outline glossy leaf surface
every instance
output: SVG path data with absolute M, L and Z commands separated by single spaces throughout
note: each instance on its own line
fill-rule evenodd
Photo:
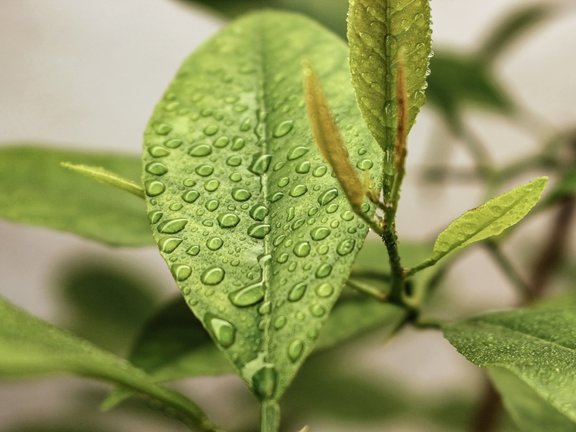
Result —
M 521 415 L 530 418 L 530 412 L 523 412 L 525 406 L 532 406 L 534 396 L 551 406 L 546 411 L 555 410 L 576 424 L 576 335 L 574 331 L 576 327 L 576 298 L 572 297 L 561 301 L 533 308 L 485 315 L 444 327 L 445 336 L 466 358 L 480 367 L 501 368 L 510 373 L 519 381 L 503 383 L 506 377 L 500 377 L 496 371 L 497 380 L 509 405 L 514 407 L 512 413 L 515 418 Z M 522 388 L 526 386 L 532 390 L 532 401 L 528 402 L 509 398 L 518 386 Z
M 392 151 L 395 142 L 398 113 L 396 89 L 399 61 L 404 65 L 408 115 L 408 131 L 412 125 L 425 99 L 426 78 L 429 72 L 429 61 L 431 54 L 430 0 L 395 0 L 387 1 L 351 0 L 348 15 L 348 38 L 350 49 L 350 66 L 353 84 L 356 91 L 359 107 L 368 126 L 376 140 L 385 151 Z
M 313 142 L 304 106 L 302 63 L 305 58 L 314 64 L 342 131 L 353 162 L 358 169 L 381 171 L 373 155 L 380 150 L 363 128 L 346 72 L 347 47 L 340 39 L 304 17 L 283 13 L 260 13 L 239 20 L 222 31 L 187 60 L 154 113 L 146 133 L 144 185 L 155 239 L 190 307 L 240 371 L 243 378 L 262 399 L 279 397 L 316 341 L 320 329 L 347 278 L 355 256 L 368 230 L 353 214 L 344 195 Z
M 125 386 L 137 392 L 156 400 L 166 407 L 176 412 L 186 424 L 207 431 L 218 431 L 196 405 L 181 395 L 154 384 L 152 378 L 127 362 L 49 324 L 31 316 L 0 298 L 0 376 L 9 378 L 61 373 L 70 373 L 102 380 Z
M 130 179 L 137 179 L 139 175 L 139 162 L 135 157 L 110 153 L 87 152 L 25 145 L 0 147 L 0 185 L 3 191 L 0 195 L 0 217 L 11 221 L 64 231 L 111 245 L 122 246 L 142 246 L 154 244 L 147 219 L 144 202 L 139 198 L 125 192 L 83 177 L 62 167 L 60 163 L 64 161 L 105 167 Z
M 547 178 L 542 177 L 492 199 L 480 206 L 465 213 L 452 222 L 438 237 L 434 245 L 432 259 L 436 261 L 455 250 L 485 239 L 497 236 L 524 218 L 529 211 L 536 205 L 547 183 Z

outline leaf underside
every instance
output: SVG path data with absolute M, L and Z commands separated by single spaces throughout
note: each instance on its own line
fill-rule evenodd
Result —
M 518 382 L 508 382 L 507 386 L 503 383 L 499 388 L 503 391 L 504 399 L 512 398 L 513 387 L 527 386 L 534 392 L 533 396 L 542 400 L 538 402 L 550 405 L 546 411 L 555 410 L 572 422 L 576 423 L 576 338 L 576 298 L 572 297 L 561 301 L 529 309 L 508 312 L 489 314 L 450 325 L 444 328 L 445 336 L 466 358 L 480 367 L 501 368 L 512 375 Z M 509 400 L 518 410 L 523 406 L 521 400 Z M 519 416 L 517 411 L 513 417 Z M 545 428 L 543 430 L 557 430 Z
M 341 40 L 306 18 L 284 13 L 262 13 L 243 18 L 226 28 L 187 60 L 154 113 L 145 136 L 144 181 L 150 219 L 156 241 L 191 309 L 234 363 L 244 379 L 261 398 L 278 398 L 316 342 L 319 332 L 344 283 L 367 230 L 354 214 L 314 144 L 306 116 L 301 72 L 304 57 L 314 64 L 349 148 L 352 161 L 359 169 L 381 171 L 374 159 L 379 149 L 363 128 L 346 72 L 346 46 Z
M 529 211 L 536 205 L 547 183 L 547 178 L 543 177 L 516 188 L 493 199 L 480 206 L 465 213 L 456 219 L 438 236 L 433 249 L 433 259 L 438 260 L 452 251 L 491 237 L 497 236 L 524 218 Z
M 430 0 L 395 0 L 387 1 L 351 0 L 348 15 L 348 37 L 350 49 L 350 66 L 353 84 L 356 91 L 359 106 L 366 122 L 373 135 L 384 150 L 394 146 L 398 114 L 398 103 L 396 97 L 396 87 L 399 60 L 404 64 L 408 114 L 408 131 L 411 128 L 420 109 L 425 101 L 426 78 L 429 73 L 429 61 L 431 54 Z
M 154 244 L 146 217 L 145 206 L 141 199 L 106 185 L 100 184 L 91 179 L 84 178 L 62 167 L 60 163 L 64 161 L 104 167 L 131 179 L 138 179 L 140 172 L 138 157 L 110 153 L 86 152 L 56 148 L 48 148 L 32 145 L 21 144 L 0 147 L 0 185 L 2 189 L 0 196 L 0 217 L 16 222 L 68 232 L 115 246 L 144 246 Z

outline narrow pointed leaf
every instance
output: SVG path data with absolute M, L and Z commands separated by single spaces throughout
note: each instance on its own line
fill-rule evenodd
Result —
M 537 203 L 547 183 L 547 178 L 541 177 L 529 183 L 514 189 L 491 200 L 480 206 L 465 213 L 452 222 L 438 237 L 434 245 L 432 260 L 437 261 L 452 251 L 489 238 L 497 236 L 524 218 Z
M 144 203 L 139 198 L 79 176 L 62 167 L 59 163 L 66 161 L 83 164 L 103 166 L 129 179 L 139 178 L 140 163 L 136 157 L 109 153 L 88 152 L 24 145 L 0 147 L 0 217 L 11 221 L 68 232 L 111 245 L 124 246 L 145 246 L 153 243 Z
M 481 367 L 504 369 L 519 381 L 515 383 L 504 383 L 505 378 L 495 372 L 496 382 L 503 391 L 504 400 L 513 405 L 512 414 L 516 418 L 520 415 L 530 418 L 530 412 L 523 412 L 524 408 L 532 406 L 534 400 L 528 403 L 518 400 L 512 401 L 514 388 L 527 386 L 533 393 L 529 398 L 536 397 L 548 405 L 550 409 L 557 410 L 560 415 L 576 424 L 576 335 L 574 331 L 576 327 L 576 298 L 571 297 L 533 308 L 485 315 L 449 325 L 444 328 L 445 337 L 470 361 Z M 547 425 L 539 430 L 552 430 Z
M 184 423 L 204 431 L 219 431 L 195 404 L 183 396 L 155 384 L 152 378 L 127 362 L 49 324 L 31 316 L 0 298 L 0 377 L 15 378 L 49 374 L 68 373 L 98 379 L 125 386 L 136 392 L 155 400 L 178 415 Z
M 431 52 L 430 0 L 393 0 L 387 1 L 351 0 L 348 15 L 348 37 L 350 48 L 350 66 L 353 84 L 356 91 L 358 103 L 368 127 L 379 144 L 388 153 L 388 160 L 392 161 L 395 141 L 398 112 L 396 93 L 397 65 L 401 57 L 405 66 L 408 113 L 408 130 L 410 130 L 421 107 L 425 101 L 426 80 Z
M 147 129 L 144 180 L 150 218 L 155 238 L 192 310 L 231 359 L 247 383 L 261 398 L 279 398 L 314 345 L 320 329 L 348 276 L 353 260 L 366 234 L 366 227 L 353 214 L 344 194 L 315 146 L 306 117 L 301 69 L 304 57 L 314 64 L 336 115 L 341 114 L 339 127 L 343 132 L 354 164 L 378 173 L 378 147 L 363 129 L 346 73 L 346 46 L 340 39 L 309 20 L 295 15 L 272 12 L 252 15 L 235 22 L 202 47 L 185 62 L 153 116 Z M 171 154 L 155 159 L 152 149 L 165 149 Z
M 136 183 L 119 175 L 101 167 L 90 166 L 86 165 L 74 164 L 67 162 L 63 162 L 61 165 L 66 168 L 105 184 L 112 186 L 125 191 L 142 198 L 144 197 L 144 192 L 142 187 Z

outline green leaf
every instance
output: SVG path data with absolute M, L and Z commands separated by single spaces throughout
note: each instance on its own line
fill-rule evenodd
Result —
M 348 38 L 350 49 L 350 68 L 359 106 L 370 131 L 387 154 L 387 161 L 392 161 L 396 136 L 397 120 L 399 114 L 396 93 L 399 62 L 405 66 L 408 118 L 408 131 L 410 130 L 421 107 L 425 101 L 426 78 L 429 72 L 429 61 L 431 54 L 430 0 L 393 0 L 385 2 L 376 2 L 368 0 L 351 0 L 348 15 Z
M 144 199 L 144 191 L 142 187 L 134 182 L 101 167 L 97 167 L 84 165 L 80 165 L 64 162 L 60 164 L 65 168 L 66 168 L 91 178 L 102 183 L 107 184 L 130 193 Z
M 68 232 L 115 246 L 142 246 L 153 244 L 144 204 L 139 198 L 97 183 L 67 170 L 59 164 L 63 161 L 71 161 L 84 164 L 104 166 L 130 179 L 139 178 L 140 164 L 137 158 L 131 156 L 108 153 L 88 152 L 24 145 L 0 147 L 0 186 L 3 192 L 0 196 L 0 217 L 16 222 L 39 226 Z
M 533 181 L 501 195 L 474 209 L 468 211 L 456 219 L 438 236 L 433 248 L 432 260 L 437 261 L 452 251 L 492 237 L 498 236 L 507 229 L 522 220 L 537 203 L 547 183 L 547 177 L 541 177 Z
M 206 431 L 219 431 L 193 402 L 179 394 L 155 384 L 150 376 L 114 355 L 100 350 L 89 343 L 31 316 L 0 298 L 0 376 L 9 378 L 61 373 L 65 372 L 106 381 L 125 386 L 155 400 L 174 413 L 187 425 Z
M 529 407 L 542 402 L 550 406 L 544 409 L 546 418 L 561 418 L 550 411 L 554 409 L 571 422 L 576 423 L 576 336 L 574 332 L 576 325 L 576 296 L 533 308 L 490 314 L 449 325 L 444 328 L 445 336 L 466 358 L 480 367 L 501 368 L 512 374 L 516 381 L 512 382 L 497 371 L 493 373 L 508 405 L 512 407 L 512 415 L 516 418 L 520 415 L 530 418 L 530 412 L 524 412 L 524 407 Z M 516 388 L 528 386 L 533 392 L 524 400 L 511 394 Z M 538 430 L 558 430 L 544 426 Z
M 485 64 L 493 62 L 511 45 L 529 30 L 532 29 L 550 15 L 553 10 L 553 5 L 549 4 L 535 4 L 526 5 L 519 8 L 515 8 L 512 13 L 506 16 L 495 28 L 484 42 L 478 54 L 479 60 Z
M 494 382 L 503 399 L 504 404 L 514 421 L 523 432 L 540 432 L 544 430 L 548 430 L 556 432 L 570 432 L 576 430 L 576 422 L 571 420 L 553 407 L 527 384 L 510 372 L 503 368 L 490 368 L 489 372 L 491 380 Z
M 232 24 L 198 50 L 184 64 L 154 114 L 147 129 L 144 179 L 150 218 L 156 240 L 192 310 L 232 360 L 246 382 L 262 398 L 279 398 L 316 342 L 319 331 L 348 276 L 353 260 L 367 232 L 365 225 L 358 220 L 314 144 L 305 111 L 301 68 L 304 57 L 314 64 L 339 122 L 354 165 L 378 173 L 378 147 L 363 128 L 346 72 L 346 46 L 340 39 L 307 19 L 296 15 L 268 12 L 247 17 Z M 160 160 L 152 156 L 159 147 L 170 152 Z

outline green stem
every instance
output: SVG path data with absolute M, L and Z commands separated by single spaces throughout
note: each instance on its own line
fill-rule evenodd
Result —
M 386 215 L 387 224 L 382 235 L 382 238 L 387 248 L 391 273 L 391 300 L 395 303 L 400 304 L 404 304 L 404 297 L 403 293 L 405 278 L 405 271 L 402 266 L 397 241 L 397 235 L 393 218 L 393 209 L 391 209 Z
M 278 432 L 280 428 L 280 409 L 279 405 L 276 401 L 272 400 L 266 400 L 262 402 L 261 409 L 261 425 L 260 432 Z
M 434 265 L 438 262 L 439 259 L 430 258 L 416 266 L 410 269 L 405 272 L 405 277 L 409 277 L 412 276 L 420 271 L 421 271 Z
M 381 302 L 385 301 L 387 298 L 387 293 L 383 292 L 378 289 L 368 285 L 356 282 L 356 281 L 350 279 L 346 282 L 348 286 L 359 292 L 375 299 Z

